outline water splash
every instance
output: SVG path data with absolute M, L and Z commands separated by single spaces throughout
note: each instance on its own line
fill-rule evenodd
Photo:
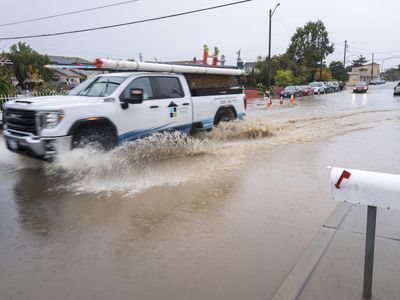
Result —
M 221 141 L 243 140 L 250 139 L 258 139 L 271 136 L 275 133 L 276 127 L 272 122 L 264 118 L 257 117 L 259 118 L 249 118 L 244 121 L 242 120 L 236 120 L 229 122 L 225 122 L 221 123 L 215 128 L 210 132 L 204 133 L 203 137 L 206 138 Z
M 109 152 L 103 152 L 88 148 L 74 150 L 58 156 L 54 163 L 45 165 L 44 169 L 47 176 L 56 179 L 56 189 L 61 189 L 78 193 L 120 193 L 131 195 L 155 187 L 167 185 L 176 185 L 221 176 L 224 172 L 239 169 L 250 159 L 260 156 L 263 152 L 288 143 L 313 141 L 319 138 L 327 137 L 365 128 L 371 127 L 371 122 L 377 122 L 387 118 L 393 118 L 398 112 L 372 112 L 367 114 L 363 113 L 357 114 L 351 113 L 340 116 L 322 115 L 310 115 L 278 121 L 273 123 L 266 117 L 249 118 L 243 121 L 235 121 L 221 124 L 210 132 L 206 132 L 193 136 L 188 136 L 179 132 L 162 133 L 156 133 L 148 137 L 123 144 Z
M 155 186 L 166 184 L 177 184 L 183 182 L 185 177 L 192 177 L 183 166 L 178 173 L 176 167 L 189 161 L 195 162 L 197 157 L 205 157 L 213 156 L 213 149 L 207 141 L 201 141 L 178 132 L 163 133 L 156 133 L 146 138 L 125 143 L 109 152 L 102 152 L 89 147 L 82 149 L 77 149 L 58 156 L 55 162 L 45 167 L 46 175 L 58 178 L 62 188 L 70 189 L 76 192 L 102 192 L 106 191 L 135 192 Z

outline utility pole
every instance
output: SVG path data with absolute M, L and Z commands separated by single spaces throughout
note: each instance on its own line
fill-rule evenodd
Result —
M 322 77 L 323 67 L 322 62 L 323 64 L 323 36 L 321 36 L 320 43 L 321 52 L 320 63 L 320 81 L 322 81 Z
M 373 80 L 374 72 L 374 53 L 372 53 L 372 58 L 371 73 L 371 80 Z
M 280 4 L 281 3 L 279 3 L 278 2 L 273 11 L 271 8 L 269 11 L 269 44 L 268 57 L 267 76 L 268 76 L 267 83 L 267 89 L 269 92 L 270 86 L 271 68 L 271 20 L 274 13 L 276 9 Z
M 347 44 L 347 40 L 345 40 L 344 52 L 343 67 L 345 68 L 346 60 L 346 56 L 347 46 L 348 48 Z
M 143 61 L 143 57 L 141 53 L 139 53 L 139 61 L 142 62 Z
M 267 74 L 268 78 L 267 79 L 267 89 L 269 92 L 270 87 L 270 83 L 271 61 L 271 25 L 272 11 L 273 10 L 269 9 L 269 44 L 268 57 Z

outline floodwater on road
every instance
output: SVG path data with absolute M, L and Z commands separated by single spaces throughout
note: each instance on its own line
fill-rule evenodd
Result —
M 260 100 L 249 103 L 247 120 L 227 123 L 209 133 L 188 137 L 176 133 L 156 135 L 121 146 L 108 153 L 101 153 L 88 149 L 73 151 L 62 156 L 53 164 L 45 164 L 20 157 L 7 151 L 2 140 L 0 146 L 0 287 L 2 299 L 270 299 L 336 205 L 329 197 L 329 165 L 397 173 L 400 160 L 395 154 L 398 147 L 400 99 L 392 96 L 394 83 L 371 87 L 367 94 L 352 94 L 350 90 L 332 94 L 299 98 L 293 107 L 275 105 L 268 111 Z

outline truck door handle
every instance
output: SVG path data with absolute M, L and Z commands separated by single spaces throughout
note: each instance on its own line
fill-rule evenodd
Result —
M 156 105 L 154 105 L 150 106 L 151 109 L 158 108 L 160 106 Z
M 190 105 L 190 103 L 184 103 L 181 105 L 186 106 Z

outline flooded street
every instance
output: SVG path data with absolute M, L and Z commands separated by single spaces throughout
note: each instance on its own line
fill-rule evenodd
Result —
M 328 165 L 400 174 L 400 157 L 395 155 L 400 145 L 400 97 L 393 97 L 393 82 L 380 86 L 371 86 L 367 94 L 352 94 L 350 88 L 342 92 L 324 95 L 298 98 L 292 108 L 287 102 L 281 107 L 275 101 L 271 110 L 265 110 L 265 103 L 257 101 L 249 103 L 247 120 L 225 124 L 211 132 L 190 137 L 174 133 L 158 135 L 123 145 L 108 153 L 101 153 L 89 149 L 73 151 L 62 156 L 52 164 L 46 164 L 19 157 L 7 150 L 0 135 L 0 281 L 1 299 L 270 299 L 283 282 L 337 203 L 329 199 L 330 191 Z

